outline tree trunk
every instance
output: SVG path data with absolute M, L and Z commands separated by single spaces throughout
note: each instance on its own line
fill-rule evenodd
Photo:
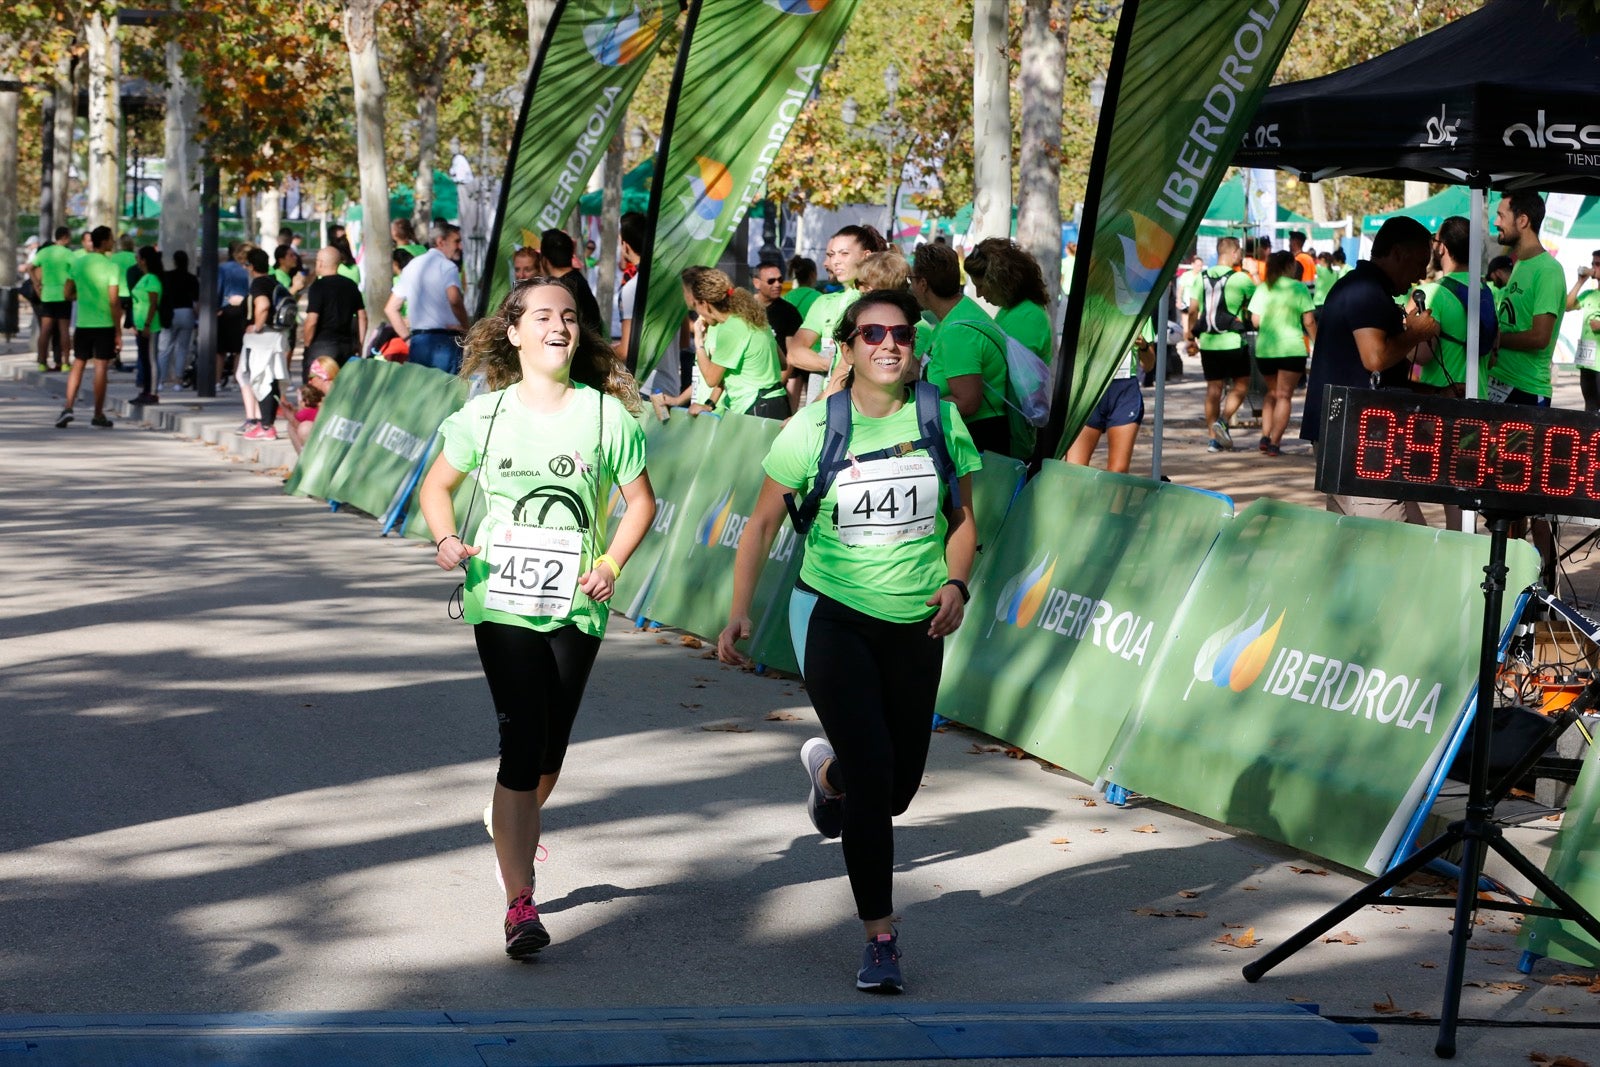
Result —
M 0 89 L 0 290 L 17 285 L 16 238 L 15 221 L 18 213 L 17 192 L 17 176 L 20 93 L 17 89 Z
M 256 217 L 259 228 L 259 245 L 266 250 L 271 258 L 278 243 L 278 235 L 282 224 L 281 197 L 281 190 L 275 187 L 259 192 L 256 197 L 257 208 Z
M 427 232 L 433 218 L 434 194 L 433 175 L 436 161 L 438 141 L 438 106 L 442 90 L 443 70 L 436 70 L 434 76 L 418 88 L 418 147 L 417 170 L 414 185 L 414 207 L 412 217 L 413 226 L 419 237 Z
M 382 0 L 344 0 L 344 30 L 351 61 L 355 107 L 360 197 L 362 209 L 362 253 L 365 305 L 373 321 L 379 321 L 390 295 L 392 246 L 384 142 L 384 86 L 377 45 L 377 19 Z
M 604 158 L 604 183 L 596 297 L 602 312 L 602 323 L 609 331 L 617 277 L 619 237 L 625 145 L 625 130 L 627 125 L 625 121 L 619 124 Z
M 1429 187 L 1427 182 L 1411 181 L 1404 181 L 1404 200 L 1407 207 L 1427 199 L 1429 195 Z
M 72 145 L 76 114 L 73 65 L 70 56 L 63 55 L 57 62 L 55 87 L 53 172 L 51 189 L 52 211 L 56 226 L 68 225 L 67 207 L 73 158 Z
M 161 213 L 158 244 L 168 259 L 173 251 L 184 250 L 194 263 L 198 242 L 199 198 L 199 147 L 194 138 L 196 118 L 196 96 L 182 70 L 182 48 L 175 40 L 166 44 L 165 56 L 168 82 L 164 126 L 164 174 L 161 186 Z
M 528 69 L 530 74 L 535 63 L 548 25 L 555 12 L 558 0 L 525 0 L 528 27 L 529 49 Z
M 1321 182 L 1312 182 L 1307 185 L 1313 221 L 1319 225 L 1325 225 L 1329 220 L 1327 211 L 1326 194 Z
M 94 12 L 87 18 L 89 122 L 87 142 L 89 157 L 87 180 L 87 223 L 90 227 L 106 225 L 116 229 L 120 170 L 118 156 L 118 77 L 115 42 L 117 31 L 117 19 Z
M 1009 75 L 1007 49 L 1008 3 L 975 3 L 973 21 L 974 78 L 973 89 L 973 158 L 974 211 L 968 238 L 972 243 L 991 237 L 1009 237 L 1011 220 L 1011 124 L 1009 112 Z
M 1059 293 L 1061 250 L 1060 170 L 1063 89 L 1069 22 L 1065 10 L 1052 20 L 1052 0 L 1025 0 L 1020 76 L 1022 117 L 1017 241 L 1040 263 L 1048 295 L 1052 322 Z

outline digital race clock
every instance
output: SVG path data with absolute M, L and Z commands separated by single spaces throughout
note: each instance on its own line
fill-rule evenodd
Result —
M 1600 517 L 1600 418 L 1576 411 L 1423 395 L 1400 390 L 1372 390 L 1328 385 L 1325 394 L 1325 422 L 1318 451 L 1316 488 L 1325 493 L 1452 504 L 1476 511 Z

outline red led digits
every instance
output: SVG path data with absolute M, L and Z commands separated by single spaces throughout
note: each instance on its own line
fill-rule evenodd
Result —
M 1571 497 L 1580 485 L 1579 465 L 1584 453 L 1581 433 L 1574 429 L 1559 427 L 1546 428 L 1543 439 L 1543 462 L 1538 473 L 1540 491 L 1561 497 Z
M 1453 486 L 1464 489 L 1479 489 L 1486 480 L 1486 472 L 1489 468 L 1488 450 L 1495 438 L 1487 422 L 1476 419 L 1460 419 L 1453 424 L 1451 432 L 1452 443 L 1450 468 L 1450 481 Z
M 1444 434 L 1444 421 L 1439 416 L 1425 413 L 1416 413 L 1407 420 L 1407 432 L 1404 439 L 1405 447 L 1402 457 L 1403 467 L 1402 474 L 1406 481 L 1431 484 L 1439 479 L 1441 464 L 1441 447 Z
M 1498 437 L 1499 451 L 1496 489 L 1503 492 L 1526 492 L 1533 483 L 1533 425 L 1523 421 L 1509 421 L 1501 424 Z
M 1369 409 L 1361 413 L 1357 428 L 1357 451 L 1355 469 L 1357 477 L 1382 480 L 1390 477 L 1394 462 L 1394 435 L 1399 420 L 1393 412 L 1376 409 Z

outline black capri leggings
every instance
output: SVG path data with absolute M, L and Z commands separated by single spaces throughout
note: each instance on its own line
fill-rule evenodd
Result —
M 556 773 L 561 769 L 577 711 L 601 640 L 570 625 L 550 632 L 493 622 L 475 624 L 475 639 L 498 719 L 500 762 L 496 781 L 513 791 L 535 791 L 542 775 Z
M 892 915 L 893 817 L 905 811 L 918 790 L 924 772 L 942 666 L 942 641 L 928 636 L 928 620 L 911 623 L 890 622 L 863 613 L 824 596 L 797 590 L 795 599 L 817 597 L 805 629 L 802 662 L 807 691 L 837 758 L 828 778 L 844 788 L 842 849 L 858 915 L 865 922 Z

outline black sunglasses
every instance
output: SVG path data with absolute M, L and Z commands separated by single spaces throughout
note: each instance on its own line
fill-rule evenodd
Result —
M 904 347 L 912 345 L 915 338 L 915 330 L 913 326 L 904 324 L 891 326 L 873 323 L 857 327 L 851 335 L 852 339 L 859 336 L 869 345 L 882 345 L 887 337 L 892 336 L 897 345 Z

